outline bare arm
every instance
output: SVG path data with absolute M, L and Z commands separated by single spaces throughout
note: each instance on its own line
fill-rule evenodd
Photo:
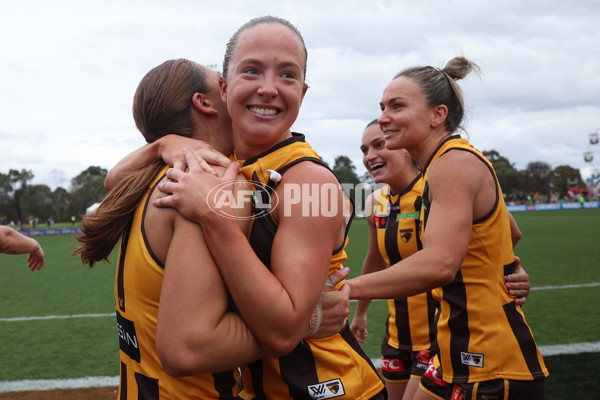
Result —
M 161 292 L 158 316 L 156 343 L 157 352 L 166 371 L 174 376 L 183 376 L 227 370 L 250 362 L 259 358 L 262 354 L 259 346 L 239 314 L 228 311 L 228 298 L 225 287 L 219 272 L 205 243 L 200 226 L 178 215 L 174 223 L 174 233 L 168 250 Z
M 471 235 L 472 223 L 477 212 L 474 207 L 475 199 L 480 192 L 483 178 L 490 175 L 481 162 L 471 155 L 459 154 L 464 152 L 450 152 L 433 163 L 429 173 L 429 184 L 431 196 L 431 207 L 423 241 L 423 249 L 387 269 L 352 279 L 348 282 L 351 288 L 351 298 L 363 299 L 378 298 L 383 299 L 412 296 L 452 282 L 466 254 Z M 492 207 L 494 198 L 488 200 L 487 211 Z
M 508 290 L 510 295 L 515 297 L 515 304 L 520 305 L 525 304 L 530 291 L 530 282 L 529 277 L 521 265 L 519 257 L 515 256 L 515 268 L 513 273 L 507 276 L 505 284 Z M 519 228 L 511 213 L 508 212 L 509 221 L 511 230 L 511 236 L 513 244 L 513 248 L 518 243 L 522 236 L 522 233 Z
M 195 161 L 188 159 L 191 173 L 185 174 L 179 171 L 169 170 L 168 176 L 176 182 L 162 182 L 158 189 L 174 195 L 157 201 L 157 205 L 174 206 L 187 217 L 201 223 L 206 240 L 238 309 L 267 354 L 279 355 L 286 354 L 293 349 L 305 334 L 309 319 L 317 303 L 328 272 L 330 259 L 334 249 L 340 245 L 339 234 L 343 225 L 343 215 L 326 218 L 318 216 L 303 215 L 301 202 L 290 206 L 288 215 L 283 212 L 285 205 L 279 203 L 278 228 L 271 255 L 271 273 L 258 258 L 235 224 L 228 220 L 206 211 L 207 194 L 216 185 L 229 180 L 236 171 L 232 168 L 228 171 L 229 177 L 221 180 L 203 173 Z M 277 190 L 284 190 L 285 184 L 291 182 L 300 186 L 304 183 L 317 184 L 339 184 L 329 172 L 311 163 L 301 163 L 288 170 Z M 335 207 L 341 212 L 342 207 L 341 189 L 328 209 Z M 238 268 L 241 259 L 245 268 Z
M 510 212 L 508 212 L 509 221 L 511 230 L 511 236 L 513 244 L 513 247 L 515 247 L 517 243 L 518 243 L 522 236 L 522 233 L 519 228 L 514 218 Z
M 29 253 L 28 260 L 28 265 L 31 270 L 38 270 L 43 267 L 45 260 L 45 255 L 43 249 L 36 240 L 26 236 L 9 227 L 0 226 L 0 253 L 13 254 L 24 254 Z
M 188 138 L 181 136 L 172 134 L 164 136 L 152 143 L 149 143 L 132 152 L 122 159 L 109 171 L 105 180 L 105 189 L 110 190 L 130 172 L 143 166 L 157 159 L 162 158 L 166 164 L 172 167 L 183 170 L 186 164 L 184 153 L 186 149 L 198 155 L 202 155 L 203 162 L 203 166 L 207 172 L 211 170 L 207 163 L 224 166 L 225 167 L 229 165 L 230 161 L 228 157 L 218 152 L 210 145 L 200 140 Z

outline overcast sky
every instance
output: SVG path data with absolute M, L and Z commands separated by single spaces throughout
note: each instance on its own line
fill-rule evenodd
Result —
M 70 180 L 91 165 L 110 169 L 119 159 L 145 142 L 133 123 L 131 108 L 134 91 L 145 72 L 166 60 L 184 57 L 220 70 L 226 42 L 237 28 L 251 18 L 268 14 L 286 18 L 299 27 L 308 47 L 308 90 L 299 117 L 292 129 L 306 134 L 313 147 L 331 166 L 337 155 L 346 155 L 354 161 L 358 175 L 364 173 L 359 146 L 365 124 L 378 116 L 382 90 L 398 70 L 415 65 L 443 66 L 453 57 L 462 53 L 480 65 L 483 75 L 472 74 L 460 82 L 466 95 L 467 129 L 471 142 L 481 150 L 495 149 L 521 170 L 531 161 L 545 161 L 552 167 L 570 165 L 588 175 L 591 165 L 583 160 L 584 150 L 596 151 L 595 165 L 600 167 L 600 145 L 589 145 L 589 135 L 600 128 L 600 1 L 512 0 L 497 2 L 468 0 L 446 1 L 413 0 L 345 1 L 196 1 L 192 0 L 96 1 L 33 0 L 22 2 L 3 0 L 0 6 L 0 172 L 27 169 L 35 173 L 33 183 L 70 188 Z

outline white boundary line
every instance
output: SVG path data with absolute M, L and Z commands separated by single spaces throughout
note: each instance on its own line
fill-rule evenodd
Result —
M 557 286 L 551 286 L 531 287 L 531 291 L 538 290 L 545 290 L 566 289 L 576 288 L 591 287 L 595 287 L 600 286 L 600 282 L 592 282 L 594 283 L 580 284 L 576 284 Z
M 26 321 L 49 320 L 60 319 L 83 318 L 110 317 L 114 317 L 116 313 L 104 313 L 102 314 L 87 314 L 65 315 L 60 315 L 40 316 L 24 317 L 4 318 L 0 318 L 0 322 L 11 322 Z
M 119 385 L 119 376 L 112 377 L 102 376 L 100 377 L 88 377 L 76 379 L 36 380 L 32 380 L 10 381 L 0 382 L 0 393 L 6 392 L 29 391 L 38 391 L 58 389 L 71 389 L 95 387 L 111 387 Z M 580 343 L 546 346 L 538 346 L 543 356 L 549 356 L 563 354 L 573 354 L 593 352 L 600 352 L 600 342 L 590 342 L 588 343 Z M 371 359 L 376 368 L 381 368 L 381 359 Z
M 88 377 L 73 379 L 40 380 L 0 381 L 0 393 L 23 391 L 38 391 L 58 389 L 71 389 L 95 387 L 109 387 L 118 386 L 119 382 L 119 376 L 113 377 L 102 376 L 98 377 Z M 587 343 L 579 343 L 559 345 L 543 346 L 539 346 L 540 351 L 544 356 L 548 356 L 564 354 L 574 354 L 592 352 L 600 352 L 600 342 L 589 342 Z M 65 315 L 41 316 L 6 318 L 0 318 L 0 322 L 34 321 L 39 320 L 82 318 L 113 317 L 115 313 L 107 313 L 103 314 L 87 314 Z M 548 290 L 565 289 L 600 286 L 600 281 L 595 283 L 555 286 L 532 287 L 531 290 Z M 376 368 L 381 368 L 381 358 L 371 359 Z
M 83 318 L 110 317 L 114 316 L 114 313 L 99 313 L 97 314 L 84 314 L 62 315 L 39 316 L 4 318 L 0 318 L 0 322 L 11 322 L 28 321 L 47 320 L 60 319 Z M 600 282 L 592 282 L 594 283 L 580 284 L 574 284 L 558 286 L 551 286 L 531 287 L 531 291 L 542 290 L 547 290 L 568 289 L 590 287 L 596 287 L 600 286 Z M 386 301 L 388 300 L 377 299 L 373 301 Z M 356 302 L 356 300 L 351 300 L 351 302 Z

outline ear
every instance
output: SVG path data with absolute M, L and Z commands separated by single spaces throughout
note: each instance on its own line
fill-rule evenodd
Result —
M 430 123 L 431 127 L 436 128 L 443 124 L 445 121 L 448 114 L 448 110 L 447 106 L 442 104 L 437 106 L 433 107 L 431 111 L 431 118 Z
M 227 84 L 222 74 L 221 74 L 218 81 L 219 83 L 219 89 L 221 98 L 224 103 L 228 102 L 227 101 L 227 91 L 226 93 L 227 88 Z
M 302 102 L 305 95 L 309 87 L 305 82 L 303 85 L 301 96 L 301 102 Z
M 195 109 L 200 112 L 204 114 L 217 114 L 217 110 L 214 108 L 212 103 L 205 93 L 200 93 L 198 92 L 193 95 L 192 100 L 192 104 Z

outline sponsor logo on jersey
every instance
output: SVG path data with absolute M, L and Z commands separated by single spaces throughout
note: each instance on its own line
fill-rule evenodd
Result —
M 403 363 L 401 359 L 391 358 L 382 357 L 382 369 L 389 372 L 401 372 L 405 370 Z
M 464 400 L 467 392 L 458 385 L 454 385 L 452 394 L 451 399 L 452 400 Z
M 436 369 L 432 358 L 429 362 L 428 367 L 424 374 L 426 377 L 438 385 L 438 386 L 443 387 L 445 386 L 445 382 L 442 379 L 442 374 Z
M 419 211 L 415 211 L 413 212 L 401 213 L 397 215 L 397 219 L 398 221 L 404 219 L 419 219 L 420 217 L 420 213 Z
M 344 387 L 340 379 L 339 378 L 328 381 L 308 386 L 308 391 L 311 398 L 317 400 L 325 399 L 329 399 L 343 396 L 346 394 Z
M 376 229 L 386 229 L 389 218 L 389 216 L 387 215 L 374 215 L 373 217 L 373 221 Z
M 132 359 L 139 363 L 141 358 L 140 353 L 138 340 L 136 333 L 135 326 L 133 322 L 125 318 L 118 312 L 116 312 L 117 318 L 117 324 L 119 339 L 119 344 L 120 350 L 126 354 Z
M 482 354 L 475 353 L 461 352 L 461 363 L 465 365 L 481 368 L 485 367 L 484 366 L 484 355 Z
M 416 357 L 416 360 L 420 362 L 427 363 L 429 362 L 430 356 L 430 351 L 428 350 L 420 350 Z

